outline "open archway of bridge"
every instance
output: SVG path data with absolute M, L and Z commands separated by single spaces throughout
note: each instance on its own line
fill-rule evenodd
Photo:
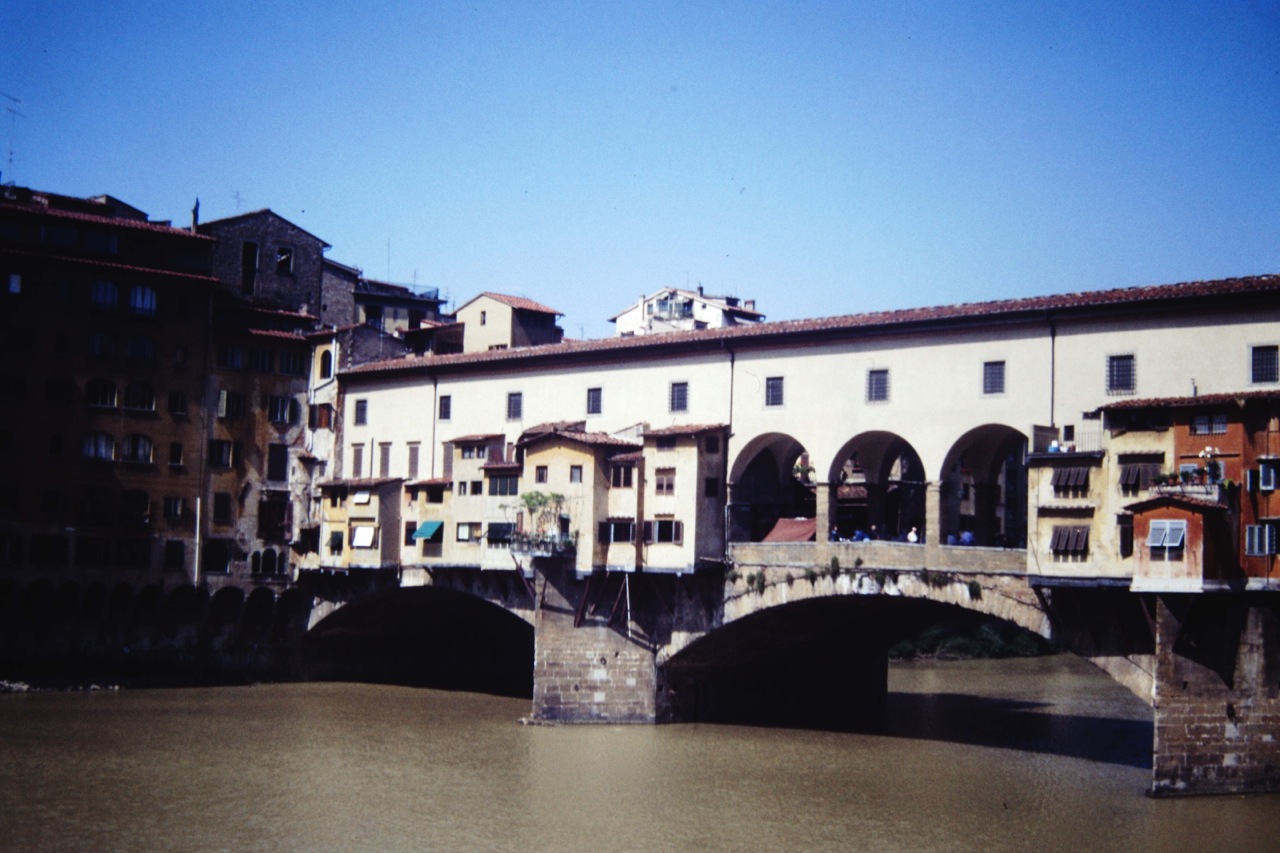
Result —
M 301 649 L 303 675 L 309 679 L 377 682 L 532 697 L 533 626 L 502 608 L 465 593 L 427 586 L 385 589 L 351 601 L 316 624 L 303 638 Z
M 730 541 L 762 541 L 780 518 L 814 518 L 816 513 L 814 490 L 807 454 L 803 445 L 787 434 L 771 433 L 752 439 L 739 454 L 730 475 L 729 536 Z
M 827 478 L 830 488 L 832 526 L 839 538 L 853 538 L 859 530 L 873 538 L 903 539 L 913 527 L 922 538 L 926 527 L 926 476 L 919 455 L 905 438 L 891 432 L 873 431 L 860 434 L 845 444 L 835 456 Z
M 883 726 L 887 699 L 888 649 L 943 622 L 976 630 L 980 624 L 998 625 L 1011 636 L 1025 635 L 1030 648 L 1048 647 L 1022 628 L 961 607 L 923 599 L 849 596 L 804 600 L 761 610 L 714 630 L 671 657 L 662 667 L 674 720 L 829 729 L 875 731 Z
M 1026 439 L 1021 432 L 1004 425 L 988 424 L 969 431 L 954 444 L 944 462 L 940 475 L 940 528 L 943 542 L 973 544 L 986 546 L 1025 547 L 1027 516 L 1027 482 L 1025 465 Z

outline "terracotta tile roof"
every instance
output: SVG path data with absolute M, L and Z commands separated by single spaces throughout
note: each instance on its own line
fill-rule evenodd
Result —
M 336 479 L 323 481 L 318 484 L 321 489 L 344 487 L 361 489 L 366 488 L 371 488 L 390 483 L 400 482 L 400 478 L 379 478 Z
M 1204 511 L 1227 511 L 1227 506 L 1219 502 L 1178 494 L 1162 494 L 1129 504 L 1124 507 L 1128 512 L 1140 512 L 1160 506 L 1177 505 L 1190 509 Z
M 463 436 L 445 440 L 457 444 L 466 444 L 483 443 L 495 439 L 505 438 L 504 434 L 476 434 Z
M 706 432 L 727 429 L 726 425 L 720 424 L 706 424 L 702 425 L 679 425 L 649 430 L 645 431 L 645 437 L 654 436 L 664 437 L 671 436 L 685 436 L 696 435 Z
M 533 436 L 553 432 L 585 432 L 585 420 L 563 421 L 543 423 L 526 429 L 520 437 L 521 442 Z
M 326 329 L 320 329 L 308 332 L 304 335 L 309 341 L 322 340 L 327 340 L 335 335 L 343 333 L 359 328 L 362 324 L 357 323 L 347 324 L 348 325 L 334 327 Z
M 569 431 L 551 431 L 539 433 L 526 438 L 522 437 L 520 444 L 531 444 L 553 436 L 567 439 L 585 445 L 597 447 L 618 447 L 632 449 L 638 449 L 638 445 L 634 442 L 623 439 L 604 433 Z
M 219 283 L 216 277 L 161 268 L 144 267 L 87 257 L 68 255 L 54 255 L 6 247 L 0 249 L 4 255 L 35 259 L 44 264 L 51 262 L 82 266 L 127 273 L 156 275 L 205 283 Z
M 556 315 L 563 315 L 563 313 L 528 298 L 485 291 L 465 304 L 468 304 L 481 296 L 490 298 L 516 309 Z
M 514 461 L 496 460 L 487 462 L 487 463 L 481 466 L 482 470 L 522 470 L 522 464 Z
M 265 337 L 277 339 L 288 340 L 294 342 L 303 343 L 307 340 L 306 336 L 297 333 L 274 330 L 256 329 L 246 330 L 250 336 L 259 337 Z
M 611 463 L 625 463 L 629 462 L 636 463 L 643 461 L 643 453 L 639 452 L 633 452 L 631 453 L 617 454 L 608 458 Z
M 436 477 L 407 482 L 403 485 L 407 488 L 412 487 L 443 486 L 449 486 L 452 482 L 451 478 L 443 477 Z
M 1112 410 L 1161 407 L 1166 408 L 1182 408 L 1229 404 L 1234 404 L 1241 401 L 1266 400 L 1280 400 L 1280 390 L 1254 390 L 1256 391 L 1228 392 L 1189 397 L 1151 398 L 1143 399 L 1128 399 L 1106 404 L 1100 408 L 1104 410 Z
M 621 337 L 480 352 L 395 359 L 373 362 L 343 371 L 341 375 L 424 370 L 486 364 L 510 364 L 534 360 L 658 350 L 702 350 L 716 348 L 738 341 L 749 342 L 798 337 L 803 338 L 892 330 L 913 325 L 1006 320 L 1019 317 L 1036 318 L 1053 311 L 1079 311 L 1124 305 L 1139 306 L 1155 302 L 1232 297 L 1260 293 L 1280 293 L 1280 275 L 1258 276 L 1075 293 L 796 320 L 764 322 L 713 329 Z
M 206 235 L 192 233 L 189 229 L 173 227 L 171 224 L 145 221 L 126 218 L 77 212 L 34 204 L 24 204 L 8 202 L 0 202 L 0 211 L 13 211 L 43 218 L 54 218 L 99 224 L 105 227 L 148 231 L 183 236 L 196 240 L 213 242 L 214 238 Z
M 331 248 L 330 244 L 268 208 L 261 209 L 227 217 L 200 222 L 197 227 L 202 230 L 210 226 L 215 226 L 239 220 L 255 217 L 269 216 L 277 219 L 300 232 L 312 238 L 326 248 Z

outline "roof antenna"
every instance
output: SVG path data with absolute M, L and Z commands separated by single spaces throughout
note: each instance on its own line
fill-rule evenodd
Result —
M 12 183 L 13 166 L 16 134 L 16 118 L 20 117 L 24 118 L 28 117 L 13 106 L 6 106 L 5 110 L 10 116 L 10 135 L 7 164 L 9 173 L 11 177 L 10 182 Z M 0 92 L 3 97 L 15 105 L 23 103 L 21 99 L 7 94 L 7 93 Z

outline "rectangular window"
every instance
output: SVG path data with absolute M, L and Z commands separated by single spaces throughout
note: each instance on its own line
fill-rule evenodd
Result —
M 688 398 L 688 382 L 673 382 L 670 384 L 669 397 L 669 410 L 672 412 L 684 412 L 688 410 L 689 401 Z
M 451 395 L 442 395 L 439 399 L 439 420 L 446 421 L 451 419 Z
M 163 561 L 164 569 L 168 571 L 182 571 L 185 567 L 185 543 L 180 540 L 166 540 L 164 548 L 164 554 Z
M 619 519 L 599 522 L 598 538 L 601 543 L 632 543 L 634 539 L 634 522 L 630 519 Z
M 704 497 L 711 498 L 719 498 L 721 494 L 720 482 L 719 478 L 708 477 L 704 479 Z
M 284 275 L 292 275 L 294 270 L 294 251 L 292 247 L 288 246 L 278 246 L 276 253 L 276 273 Z
M 1089 527 L 1085 525 L 1055 525 L 1053 528 L 1050 549 L 1056 561 L 1081 561 L 1087 556 Z
M 569 483 L 581 483 L 583 480 L 583 466 L 579 465 L 571 465 L 570 470 Z
M 867 371 L 866 400 L 870 402 L 887 402 L 889 398 L 889 369 L 872 369 Z
M 216 366 L 220 368 L 231 369 L 242 369 L 244 366 L 244 351 L 242 347 L 231 345 L 220 345 L 217 350 L 215 361 Z
M 1005 361 L 989 361 L 983 363 L 983 395 L 996 395 L 1005 393 Z
M 506 416 L 508 420 L 521 420 L 523 415 L 522 408 L 522 394 L 519 392 L 511 392 L 507 396 Z
M 704 452 L 709 455 L 718 455 L 720 452 L 720 436 L 712 434 L 705 437 L 704 442 Z
M 384 477 L 390 476 L 391 464 L 391 456 L 392 444 L 388 442 L 379 443 L 379 476 Z
M 676 440 L 675 436 L 659 436 L 656 440 L 656 449 L 660 451 L 668 451 L 676 449 Z
M 659 495 L 674 495 L 675 472 L 675 468 L 657 468 L 655 472 L 655 493 Z
M 363 477 L 363 458 L 364 446 L 361 444 L 354 444 L 351 446 L 352 458 L 352 467 L 351 476 L 354 480 Z
M 221 390 L 219 394 L 218 409 L 218 417 L 226 419 L 239 419 L 244 417 L 245 411 L 245 403 L 244 396 L 241 392 L 225 390 Z
M 518 494 L 518 475 L 498 475 L 489 477 L 489 494 L 493 496 L 513 496 Z
M 1262 524 L 1246 526 L 1246 556 L 1263 556 L 1274 555 L 1277 550 L 1276 526 L 1272 524 Z
M 586 408 L 587 414 L 602 414 L 602 388 L 589 388 L 587 391 L 587 397 Z
M 1261 383 L 1275 383 L 1280 381 L 1280 345 L 1264 345 L 1251 347 L 1251 381 L 1256 384 Z
M 274 365 L 274 354 L 271 350 L 255 348 L 250 348 L 248 353 L 249 359 L 249 369 L 258 372 L 271 372 Z
M 535 483 L 544 484 L 548 482 L 548 466 L 537 466 L 535 469 Z
M 278 372 L 282 374 L 296 376 L 302 376 L 306 375 L 307 369 L 307 357 L 301 353 L 286 351 L 279 352 Z
M 456 540 L 459 542 L 472 542 L 479 541 L 481 534 L 481 524 L 473 522 L 457 523 L 456 534 Z
M 184 391 L 171 391 L 168 396 L 168 411 L 174 415 L 185 415 L 188 413 L 187 402 L 187 397 Z
M 767 377 L 765 387 L 765 405 L 771 407 L 782 406 L 784 401 L 784 381 L 783 377 Z
M 256 272 L 258 261 L 258 245 L 254 242 L 245 241 L 242 245 L 241 288 L 242 295 L 253 295 Z
M 611 466 L 611 486 L 614 488 L 631 488 L 633 483 L 633 466 L 628 464 L 624 465 L 615 465 Z
M 682 522 L 668 519 L 662 519 L 644 523 L 645 542 L 682 544 L 683 538 L 683 527 Z
M 408 443 L 407 447 L 408 463 L 408 471 L 407 473 L 408 479 L 413 480 L 417 479 L 419 470 L 419 463 L 420 447 L 419 443 Z
M 173 442 L 170 444 L 169 465 L 175 467 L 181 467 L 184 463 L 183 444 L 180 442 Z
M 20 274 L 16 273 L 10 273 L 8 279 L 8 292 L 11 294 L 20 294 L 22 289 L 21 286 L 22 279 Z
M 354 425 L 367 425 L 368 419 L 368 401 L 365 399 L 358 399 L 355 401 L 354 416 Z
M 215 522 L 226 524 L 232 522 L 232 507 L 231 494 L 226 492 L 215 492 L 214 497 L 213 516 Z
M 1150 522 L 1149 535 L 1147 544 L 1151 551 L 1152 560 L 1171 561 L 1182 560 L 1186 536 L 1187 522 L 1183 520 L 1173 520 L 1155 519 Z
M 287 396 L 272 395 L 268 397 L 267 404 L 268 420 L 273 423 L 280 424 L 292 423 L 296 418 L 297 408 L 293 399 Z
M 1051 483 L 1056 497 L 1070 497 L 1080 498 L 1088 496 L 1088 489 L 1090 469 L 1088 466 L 1066 466 L 1054 468 L 1051 477 Z
M 283 482 L 288 480 L 288 445 L 272 443 L 268 447 L 267 480 Z
M 163 512 L 166 519 L 173 521 L 177 521 L 183 519 L 184 509 L 184 498 L 180 497 L 165 497 L 163 500 Z
M 310 404 L 309 411 L 308 426 L 312 429 L 331 429 L 333 420 L 333 408 L 331 404 Z
M 209 440 L 208 447 L 208 463 L 211 467 L 220 468 L 231 468 L 233 461 L 233 445 L 230 440 Z
M 1206 415 L 1194 416 L 1190 434 L 1197 435 L 1204 435 L 1225 434 L 1227 430 L 1228 419 L 1226 413 L 1216 415 Z
M 377 527 L 373 525 L 364 524 L 351 526 L 350 537 L 351 548 L 371 549 L 377 547 Z
M 1107 393 L 1112 395 L 1131 394 L 1136 391 L 1136 363 L 1135 356 L 1130 354 L 1108 356 L 1107 367 Z
M 468 496 L 468 481 L 458 481 L 456 485 L 455 492 L 458 496 Z

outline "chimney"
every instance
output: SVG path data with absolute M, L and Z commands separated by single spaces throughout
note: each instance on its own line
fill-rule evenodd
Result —
M 200 203 L 197 197 L 191 212 L 191 232 L 196 233 L 199 222 L 199 211 Z
M 746 310 L 755 311 L 755 299 L 749 299 L 744 301 L 744 306 Z

